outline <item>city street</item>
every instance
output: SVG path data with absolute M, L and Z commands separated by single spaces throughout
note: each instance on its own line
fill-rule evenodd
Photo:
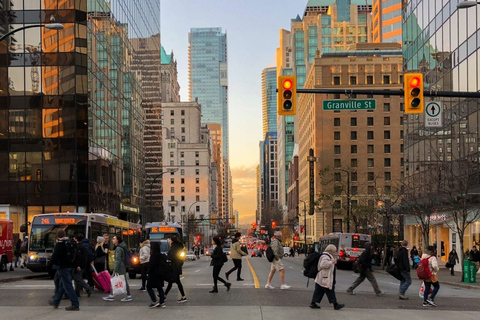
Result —
M 188 302 L 180 305 L 174 301 L 180 297 L 175 285 L 166 300 L 167 308 L 163 310 L 150 310 L 147 307 L 149 303 L 148 293 L 138 291 L 141 279 L 129 280 L 132 289 L 133 301 L 128 303 L 117 302 L 107 302 L 100 299 L 105 294 L 97 291 L 89 298 L 84 295 L 80 298 L 81 312 L 95 315 L 96 319 L 111 319 L 120 314 L 123 319 L 135 317 L 139 312 L 146 316 L 160 312 L 167 318 L 205 318 L 215 314 L 229 314 L 228 319 L 284 319 L 294 317 L 298 319 L 310 318 L 317 313 L 334 318 L 349 319 L 360 313 L 371 316 L 377 316 L 383 319 L 406 317 L 413 319 L 424 318 L 422 302 L 418 295 L 420 281 L 415 278 L 407 294 L 411 299 L 407 301 L 398 300 L 398 284 L 391 276 L 375 272 L 380 288 L 387 294 L 383 297 L 376 297 L 368 281 L 362 284 L 355 290 L 356 296 L 347 295 L 345 291 L 349 284 L 354 281 L 356 275 L 351 271 L 341 270 L 337 271 L 337 300 L 346 305 L 345 309 L 335 312 L 325 299 L 321 303 L 322 311 L 308 309 L 314 286 L 313 281 L 306 288 L 306 279 L 301 272 L 303 256 L 284 258 L 287 284 L 292 288 L 288 290 L 279 290 L 280 282 L 277 274 L 272 282 L 275 290 L 268 290 L 264 288 L 269 269 L 269 264 L 266 258 L 244 258 L 242 276 L 246 280 L 242 282 L 235 281 L 236 275 L 232 274 L 230 279 L 233 284 L 229 293 L 223 286 L 219 286 L 219 294 L 208 293 L 212 285 L 210 258 L 203 257 L 198 261 L 185 261 L 182 281 L 184 285 Z M 0 284 L 0 312 L 2 319 L 21 318 L 49 319 L 60 312 L 65 319 L 75 318 L 75 312 L 72 316 L 61 309 L 54 310 L 46 304 L 54 291 L 53 281 L 47 279 L 30 279 Z M 462 311 L 462 319 L 473 319 L 476 314 L 465 311 L 480 311 L 480 290 L 464 289 L 442 284 L 436 300 L 438 308 L 429 308 L 429 318 L 447 319 L 452 317 L 455 311 Z M 233 265 L 230 259 L 222 270 L 221 277 Z M 69 301 L 63 300 L 60 307 L 69 306 Z M 252 274 L 248 261 L 254 271 Z

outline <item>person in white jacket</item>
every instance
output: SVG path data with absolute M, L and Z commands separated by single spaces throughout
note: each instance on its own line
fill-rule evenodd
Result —
M 423 307 L 427 307 L 432 306 L 436 307 L 437 306 L 434 301 L 435 297 L 439 290 L 440 286 L 439 281 L 438 283 L 437 273 L 439 269 L 438 262 L 435 255 L 435 248 L 432 246 L 428 246 L 425 253 L 422 256 L 422 260 L 419 262 L 422 263 L 423 259 L 428 259 L 428 268 L 430 269 L 432 276 L 428 279 L 424 280 L 424 296 Z M 433 290 L 429 297 L 429 293 L 431 286 L 433 286 Z
M 317 267 L 318 271 L 317 275 L 315 279 L 315 288 L 310 306 L 310 308 L 315 309 L 320 309 L 320 306 L 316 303 L 320 303 L 324 295 L 327 295 L 329 302 L 333 304 L 335 310 L 339 310 L 343 308 L 344 304 L 337 303 L 335 292 L 335 288 L 336 266 L 337 260 L 333 256 L 337 251 L 337 247 L 331 244 L 325 248 L 325 250 L 319 258 L 318 266 Z
M 141 246 L 139 254 L 141 268 L 142 287 L 138 290 L 142 291 L 146 291 L 146 288 L 145 283 L 146 285 L 148 267 L 151 253 L 150 245 L 150 241 L 147 239 L 140 244 Z

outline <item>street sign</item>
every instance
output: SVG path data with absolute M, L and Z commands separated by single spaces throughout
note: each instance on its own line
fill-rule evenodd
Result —
M 442 127 L 442 102 L 432 101 L 425 103 L 425 127 Z
M 323 110 L 326 111 L 349 110 L 372 110 L 376 109 L 376 100 L 372 99 L 362 100 L 356 99 L 358 100 L 323 100 Z

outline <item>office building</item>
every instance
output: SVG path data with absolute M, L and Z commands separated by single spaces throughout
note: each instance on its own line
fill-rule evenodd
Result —
M 178 82 L 178 77 L 177 62 L 174 58 L 173 52 L 167 54 L 163 46 L 161 48 L 161 102 L 180 102 L 180 96 L 179 92 L 180 90 L 180 86 Z
M 393 42 L 402 43 L 402 3 L 406 3 L 406 0 L 373 0 L 372 8 L 373 28 L 373 42 L 377 43 L 386 42 Z
M 276 93 L 277 85 L 277 71 L 275 67 L 272 68 L 267 68 L 263 70 L 261 75 L 262 81 L 262 109 L 263 131 L 263 136 L 265 136 L 267 132 L 277 132 L 277 91 Z

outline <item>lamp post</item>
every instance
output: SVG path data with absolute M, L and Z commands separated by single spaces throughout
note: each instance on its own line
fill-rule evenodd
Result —
M 153 185 L 159 177 L 163 176 L 163 174 L 167 173 L 171 172 L 170 173 L 178 171 L 178 168 L 174 168 L 176 169 L 170 169 L 166 171 L 164 171 L 155 176 L 153 180 L 150 184 L 150 197 L 149 195 L 150 201 L 150 217 L 153 221 L 153 208 L 152 197 L 152 193 Z
M 187 249 L 191 248 L 190 247 L 190 241 L 189 243 L 190 237 L 190 222 L 189 213 L 193 205 L 197 204 L 195 203 L 207 202 L 204 200 L 198 200 L 200 201 L 196 201 L 191 204 L 187 212 L 187 230 L 188 228 L 187 237 Z
M 300 200 L 299 198 L 299 201 L 303 202 L 304 206 L 304 238 L 305 245 L 304 250 L 305 256 L 307 256 L 307 239 L 306 232 L 307 234 L 306 217 L 306 202 L 304 200 Z
M 14 33 L 25 29 L 34 28 L 42 28 L 42 27 L 53 30 L 60 30 L 64 29 L 64 28 L 63 24 L 59 23 L 49 23 L 45 24 L 37 24 L 24 26 L 16 29 L 12 30 L 9 32 L 0 37 L 0 41 L 2 41 Z
M 457 9 L 462 9 L 472 7 L 477 5 L 480 4 L 480 1 L 464 1 L 457 4 Z
M 337 169 L 337 170 L 348 173 L 347 174 L 347 188 L 346 192 L 347 200 L 347 209 L 346 207 L 347 214 L 346 219 L 347 221 L 346 230 L 348 234 L 350 231 L 350 173 L 348 170 L 340 168 Z

